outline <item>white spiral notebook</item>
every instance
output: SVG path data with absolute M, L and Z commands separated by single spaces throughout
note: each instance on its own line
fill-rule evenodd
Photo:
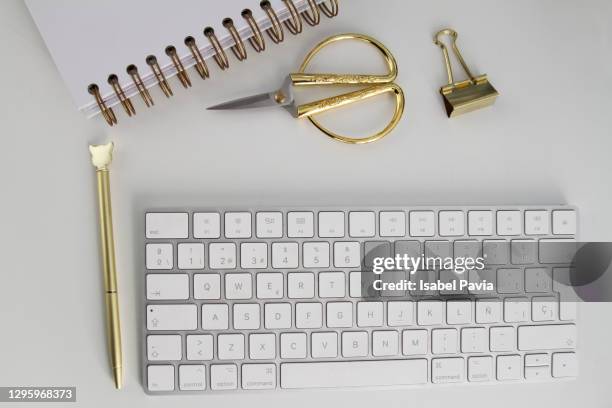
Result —
M 196 77 L 208 78 L 210 63 L 227 70 L 231 64 L 247 59 L 249 54 L 262 51 L 290 35 L 299 33 L 307 26 L 317 25 L 322 18 L 335 16 L 339 10 L 337 0 L 275 0 L 258 2 L 258 0 L 226 1 L 180 0 L 176 1 L 110 0 L 91 2 L 79 0 L 26 0 L 27 5 L 57 66 L 79 109 L 89 117 L 102 113 L 109 126 L 117 123 L 116 105 L 131 117 L 135 112 L 133 98 L 141 99 L 139 106 L 152 106 L 155 102 L 147 89 L 159 85 L 168 97 L 177 83 L 187 88 Z M 177 76 L 180 81 L 167 82 L 172 76 Z

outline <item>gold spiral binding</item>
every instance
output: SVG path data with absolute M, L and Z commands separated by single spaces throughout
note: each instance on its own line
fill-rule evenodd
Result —
M 173 93 L 157 61 L 157 58 L 153 55 L 149 55 L 145 60 L 148 66 L 149 65 L 157 80 L 160 87 L 166 96 L 169 97 L 173 95 Z
M 310 11 L 306 10 L 302 11 L 301 15 L 306 22 L 311 26 L 317 26 L 320 22 L 320 13 L 315 0 L 308 0 L 309 8 L 310 6 Z
M 302 32 L 302 23 L 297 9 L 295 5 L 292 0 L 282 0 L 289 11 L 291 16 L 291 20 L 285 20 L 284 23 L 287 28 L 291 33 L 295 35 Z
M 111 74 L 108 78 L 108 82 L 111 86 L 124 109 L 127 114 L 131 117 L 131 116 L 136 114 L 135 109 L 130 99 L 125 94 L 119 82 L 117 74 Z
M 231 50 L 239 61 L 244 61 L 247 57 L 246 49 L 242 40 L 237 30 L 234 25 L 232 18 L 225 18 L 222 22 L 223 26 L 229 31 L 231 35 L 235 45 L 231 46 Z
M 256 52 L 260 52 L 265 50 L 265 42 L 258 24 L 255 21 L 253 17 L 251 9 L 244 9 L 241 14 L 242 16 L 247 22 L 251 30 L 253 35 L 248 39 L 251 45 Z
M 177 76 L 184 87 L 187 88 L 192 86 L 191 82 L 187 73 L 180 59 L 177 55 L 176 48 L 173 46 L 168 46 L 165 50 L 166 55 L 170 57 L 173 64 L 177 72 Z
M 209 77 L 209 73 L 207 65 L 198 47 L 197 46 L 194 38 L 190 36 L 187 36 L 184 41 L 185 44 L 191 52 L 193 57 L 194 57 L 196 69 L 203 80 Z
M 109 125 L 112 126 L 118 122 L 112 108 L 108 107 L 103 99 L 100 94 L 99 88 L 97 84 L 90 84 L 88 87 L 88 92 L 93 95 L 99 107 L 102 114 Z
M 214 59 L 222 70 L 229 68 L 229 61 L 226 54 L 221 45 L 212 27 L 205 28 L 203 33 L 207 37 L 216 52 L 213 56 Z
M 336 16 L 337 16 L 339 8 L 338 5 L 338 0 L 332 0 L 330 1 L 331 7 L 327 7 L 329 6 L 325 3 L 326 2 L 320 3 L 318 5 L 320 9 L 327 17 L 332 18 Z
M 264 30 L 274 43 L 281 43 L 284 39 L 284 32 L 283 25 L 294 35 L 303 31 L 303 21 L 312 26 L 319 24 L 321 13 L 330 18 L 335 17 L 338 13 L 338 0 L 326 0 L 318 4 L 316 0 L 307 0 L 309 9 L 299 12 L 293 0 L 282 0 L 291 16 L 281 24 L 280 20 L 269 0 L 264 0 L 259 3 L 261 8 L 266 14 L 271 26 Z M 247 39 L 256 52 L 264 51 L 266 47 L 264 36 L 260 27 L 254 18 L 251 10 L 247 8 L 240 13 L 242 17 L 247 23 L 253 34 Z M 195 62 L 194 66 L 202 79 L 210 77 L 208 66 L 193 36 L 187 36 L 184 40 L 184 44 L 191 53 Z M 208 39 L 214 50 L 213 58 L 222 70 L 229 68 L 229 59 L 212 27 L 206 27 L 203 32 Z M 228 30 L 234 42 L 231 48 L 233 53 L 240 62 L 248 57 L 245 45 L 231 18 L 225 18 L 222 22 L 223 26 Z M 126 71 L 131 78 L 140 96 L 147 107 L 154 106 L 154 101 L 139 73 L 136 65 L 132 64 L 126 67 Z M 125 94 L 116 74 L 110 74 L 107 81 L 111 86 L 123 108 L 130 117 L 136 113 L 132 100 Z M 178 78 L 183 86 L 188 89 L 192 84 L 189 75 L 174 46 L 167 46 L 165 51 L 172 61 Z M 100 111 L 108 124 L 112 126 L 117 123 L 117 118 L 112 108 L 108 106 L 102 97 L 97 84 L 90 84 L 87 91 L 93 95 Z M 145 60 L 149 66 L 164 94 L 168 97 L 172 96 L 173 92 L 155 56 L 150 54 Z
M 260 1 L 260 7 L 264 10 L 268 17 L 272 25 L 270 28 L 266 29 L 266 33 L 267 33 L 274 43 L 281 43 L 284 39 L 284 33 L 278 17 L 276 13 L 268 0 Z
M 135 65 L 131 64 L 131 65 L 127 66 L 126 71 L 133 81 L 138 91 L 146 106 L 149 107 L 154 105 L 154 102 L 149 92 L 146 88 L 141 78 Z

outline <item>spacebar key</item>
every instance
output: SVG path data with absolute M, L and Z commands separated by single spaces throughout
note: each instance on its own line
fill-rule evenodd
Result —
M 428 378 L 427 365 L 427 359 L 408 360 L 360 361 L 346 362 L 281 363 L 281 387 L 286 389 L 297 388 L 324 388 L 370 386 L 408 385 L 426 383 Z

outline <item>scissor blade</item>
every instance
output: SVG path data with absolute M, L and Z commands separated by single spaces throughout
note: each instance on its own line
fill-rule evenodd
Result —
M 279 106 L 279 103 L 277 103 L 274 96 L 277 92 L 272 92 L 268 93 L 264 93 L 252 96 L 246 97 L 241 98 L 223 103 L 213 106 L 206 108 L 209 110 L 221 110 L 240 109 L 259 108 L 266 107 Z

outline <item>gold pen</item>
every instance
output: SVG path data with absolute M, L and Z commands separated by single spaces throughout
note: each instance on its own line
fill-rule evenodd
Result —
M 112 162 L 113 142 L 103 145 L 89 145 L 92 163 L 96 169 L 98 193 L 100 235 L 104 281 L 105 293 L 108 346 L 115 385 L 117 389 L 121 389 L 123 380 L 122 367 L 122 354 L 119 309 L 115 260 L 115 255 L 109 177 L 109 166 Z

